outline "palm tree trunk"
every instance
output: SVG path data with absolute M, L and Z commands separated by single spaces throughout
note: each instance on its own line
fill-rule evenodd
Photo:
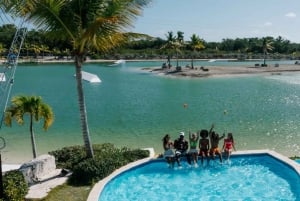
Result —
M 194 69 L 194 55 L 192 55 L 191 64 L 191 68 Z
M 32 146 L 33 158 L 36 158 L 37 157 L 36 148 L 35 137 L 33 129 L 33 115 L 30 115 L 30 126 L 31 142 Z
M 176 50 L 176 67 L 179 67 L 178 58 L 178 52 Z
M 264 50 L 264 52 L 263 65 L 266 66 L 266 52 Z
M 89 158 L 93 158 L 95 156 L 94 155 L 90 138 L 89 130 L 88 125 L 86 108 L 83 90 L 82 81 L 82 71 L 83 55 L 75 55 L 75 59 L 76 77 L 77 86 L 78 100 L 79 108 L 80 112 L 80 116 L 81 126 L 86 153 Z

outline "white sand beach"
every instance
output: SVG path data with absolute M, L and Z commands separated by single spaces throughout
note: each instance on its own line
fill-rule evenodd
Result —
M 143 68 L 143 70 L 145 70 L 155 74 L 169 76 L 178 77 L 194 77 L 198 78 L 213 77 L 241 76 L 245 76 L 261 74 L 268 74 L 272 75 L 273 74 L 278 75 L 285 72 L 299 72 L 300 70 L 300 65 L 281 65 L 277 67 L 273 66 L 263 67 L 249 67 L 227 66 L 216 66 L 200 67 L 196 67 L 193 69 L 187 67 L 183 67 L 182 66 L 181 71 L 176 71 L 176 67 L 172 67 L 169 69 L 164 69 L 160 67 L 154 68 Z

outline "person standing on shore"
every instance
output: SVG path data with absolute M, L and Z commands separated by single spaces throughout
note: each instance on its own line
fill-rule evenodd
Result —
M 190 155 L 187 153 L 188 147 L 188 143 L 184 138 L 184 132 L 180 132 L 179 138 L 174 141 L 174 148 L 176 149 L 175 154 L 175 159 L 179 167 L 181 167 L 180 158 L 180 157 L 185 156 L 187 157 L 187 160 L 190 165 L 191 163 Z
M 173 151 L 174 146 L 173 142 L 172 142 L 170 137 L 169 134 L 166 134 L 163 139 L 163 143 L 164 153 L 163 157 L 165 158 L 169 166 L 169 167 L 173 168 L 174 167 L 175 159 L 175 155 Z

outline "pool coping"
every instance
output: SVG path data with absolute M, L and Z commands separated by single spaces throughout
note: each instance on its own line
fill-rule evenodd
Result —
M 123 172 L 147 162 L 148 162 L 155 159 L 155 153 L 153 148 L 145 148 L 145 149 L 150 151 L 150 153 L 149 157 L 128 164 L 116 170 L 111 174 L 105 178 L 96 183 L 90 192 L 87 201 L 98 201 L 99 199 L 100 194 L 107 183 L 112 179 Z M 246 155 L 267 154 L 279 160 L 288 165 L 295 170 L 298 174 L 300 177 L 300 166 L 298 163 L 291 159 L 274 151 L 270 150 L 247 150 L 243 151 L 237 151 L 232 153 L 232 155 Z

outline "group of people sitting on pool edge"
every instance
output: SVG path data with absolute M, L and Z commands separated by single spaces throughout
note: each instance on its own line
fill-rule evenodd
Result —
M 175 160 L 180 168 L 181 166 L 180 158 L 186 155 L 187 162 L 191 165 L 193 161 L 195 167 L 199 166 L 198 165 L 198 157 L 201 157 L 201 163 L 203 166 L 204 158 L 205 156 L 207 160 L 207 164 L 209 164 L 210 158 L 214 160 L 217 154 L 222 164 L 222 151 L 224 151 L 227 160 L 230 156 L 233 149 L 236 150 L 235 148 L 234 141 L 232 133 L 228 133 L 226 139 L 225 137 L 225 133 L 221 136 L 213 130 L 214 126 L 213 124 L 209 131 L 204 129 L 196 133 L 189 133 L 189 143 L 184 137 L 184 132 L 179 132 L 179 138 L 172 142 L 169 134 L 166 134 L 163 139 L 164 157 L 167 161 L 170 167 L 174 167 Z M 222 150 L 219 150 L 219 141 L 224 138 L 225 138 L 223 145 Z M 199 141 L 199 136 L 201 137 Z

